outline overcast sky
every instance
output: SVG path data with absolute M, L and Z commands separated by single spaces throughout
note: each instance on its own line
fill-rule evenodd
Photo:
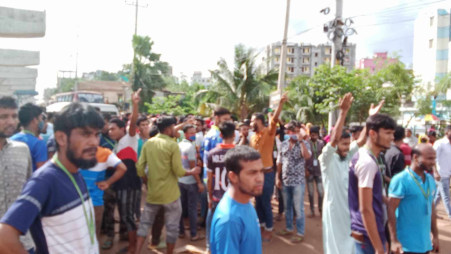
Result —
M 201 71 L 205 76 L 209 76 L 208 71 L 216 68 L 216 63 L 222 57 L 230 62 L 233 60 L 234 46 L 239 43 L 260 49 L 269 44 L 282 39 L 286 1 L 282 0 L 139 0 L 139 5 L 147 5 L 147 8 L 140 8 L 138 18 L 138 35 L 149 35 L 155 43 L 153 48 L 156 53 L 162 54 L 162 60 L 173 66 L 174 74 L 179 77 L 182 73 L 190 78 L 194 71 Z M 41 95 L 44 88 L 55 87 L 58 70 L 75 70 L 78 33 L 78 75 L 95 70 L 119 71 L 124 63 L 130 63 L 133 55 L 131 45 L 131 41 L 135 23 L 135 7 L 126 4 L 123 0 L 1 0 L 0 6 L 24 9 L 46 11 L 46 34 L 45 38 L 29 39 L 18 39 L 0 38 L 0 47 L 10 49 L 37 50 L 41 52 L 41 62 L 38 68 L 37 90 Z M 397 52 L 408 66 L 412 63 L 413 45 L 413 21 L 421 9 L 433 6 L 450 9 L 451 1 L 427 0 L 344 0 L 344 17 L 352 17 L 358 34 L 348 40 L 357 44 L 357 59 L 372 56 L 374 52 Z M 335 0 L 292 0 L 289 33 L 290 41 L 318 44 L 328 42 L 322 30 L 322 24 L 332 19 L 335 14 Z M 329 15 L 320 14 L 320 10 L 328 6 L 332 8 Z M 315 28 L 298 36 L 293 35 L 315 26 Z

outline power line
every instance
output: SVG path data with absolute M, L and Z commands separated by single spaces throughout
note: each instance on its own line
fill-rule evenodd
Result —
M 395 41 L 398 40 L 410 38 L 415 36 L 411 35 L 411 36 L 407 36 L 393 39 L 381 41 L 376 42 L 367 44 L 363 44 L 366 45 L 372 45 L 379 44 L 387 42 Z
M 405 19 L 407 20 L 392 21 L 380 23 L 371 24 L 358 26 L 354 27 L 355 28 L 363 27 L 374 26 L 384 25 L 387 24 L 400 23 L 412 21 L 416 20 L 414 19 Z

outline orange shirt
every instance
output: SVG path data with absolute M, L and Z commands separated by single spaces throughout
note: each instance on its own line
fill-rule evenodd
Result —
M 250 142 L 250 146 L 260 152 L 262 159 L 263 165 L 265 169 L 273 167 L 273 156 L 275 137 L 277 130 L 277 124 L 272 117 L 269 122 L 269 126 L 265 128 L 260 132 L 254 134 L 251 138 Z

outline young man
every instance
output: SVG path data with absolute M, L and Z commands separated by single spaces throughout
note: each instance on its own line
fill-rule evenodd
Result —
M 195 117 L 195 123 L 194 123 L 196 127 L 196 142 L 195 140 L 196 147 L 199 153 L 200 153 L 200 150 L 204 148 L 202 147 L 204 140 L 203 127 L 205 123 L 202 117 Z
M 262 253 L 262 244 L 257 215 L 255 210 L 250 202 L 251 198 L 262 194 L 264 181 L 263 164 L 260 155 L 260 153 L 248 146 L 237 146 L 226 153 L 224 160 L 228 178 L 230 182 L 229 188 L 221 200 L 217 207 L 213 218 L 211 232 L 211 254 L 235 253 L 258 254 Z
M 250 143 L 248 138 L 249 134 L 249 125 L 245 123 L 241 123 L 239 127 L 240 135 L 239 139 L 237 143 L 237 145 L 249 145 Z
M 209 214 L 208 218 L 212 219 L 217 206 L 224 194 L 227 190 L 229 185 L 229 181 L 227 177 L 227 171 L 225 167 L 224 157 L 227 152 L 234 147 L 235 129 L 235 125 L 231 122 L 225 122 L 219 125 L 220 133 L 220 138 L 222 139 L 222 143 L 217 145 L 217 147 L 210 151 L 207 160 L 207 178 L 208 176 L 207 185 L 209 200 L 208 206 L 209 208 Z M 207 227 L 206 231 L 207 235 L 207 250 L 210 243 L 210 227 Z M 211 220 L 206 224 L 211 225 Z
M 179 186 L 181 194 L 182 214 L 188 214 L 191 241 L 196 241 L 204 239 L 205 237 L 197 232 L 197 216 L 198 194 L 199 192 L 203 192 L 204 186 L 199 175 L 190 175 L 179 178 Z M 197 155 L 196 149 L 193 143 L 196 137 L 196 126 L 192 125 L 187 125 L 183 127 L 184 137 L 185 137 L 179 144 L 178 143 L 181 155 L 183 168 L 188 171 L 192 168 L 196 167 L 197 158 L 196 153 Z M 179 238 L 185 238 L 185 228 L 183 215 L 180 219 L 180 225 Z
M 38 138 L 41 133 L 45 131 L 46 125 L 44 118 L 43 112 L 41 108 L 31 103 L 27 103 L 19 109 L 19 120 L 23 128 L 22 132 L 18 133 L 11 137 L 11 140 L 25 142 L 29 148 L 32 158 L 33 168 L 33 172 L 44 164 L 48 159 L 48 155 L 46 143 Z
M 144 116 L 140 116 L 137 121 L 136 125 L 137 125 L 139 131 L 138 148 L 138 157 L 139 159 L 140 155 L 142 148 L 143 144 L 150 138 L 150 128 L 148 119 Z
M 325 254 L 343 254 L 354 253 L 354 242 L 351 236 L 351 222 L 348 201 L 348 190 L 349 164 L 352 158 L 359 148 L 365 144 L 366 140 L 366 129 L 362 131 L 358 140 L 351 143 L 351 138 L 349 134 L 343 131 L 343 128 L 347 114 L 352 104 L 353 99 L 352 94 L 348 93 L 340 101 L 340 114 L 334 129 L 332 130 L 330 142 L 325 146 L 319 159 L 321 167 L 325 194 L 323 202 L 323 213 L 322 217 L 323 227 L 323 245 Z M 376 114 L 380 110 L 381 104 L 379 106 L 370 110 L 370 115 Z
M 397 174 L 401 172 L 405 169 L 406 165 L 405 164 L 405 158 L 400 147 L 403 143 L 403 140 L 405 135 L 405 131 L 403 127 L 401 126 L 397 126 L 394 133 L 394 141 L 390 148 L 385 153 L 385 160 L 387 164 L 388 168 L 387 167 L 388 175 L 391 179 L 393 177 Z
M 282 193 L 284 201 L 286 214 L 286 228 L 276 234 L 283 236 L 293 235 L 293 207 L 296 212 L 296 219 L 297 235 L 291 238 L 291 243 L 299 243 L 303 240 L 305 233 L 305 218 L 304 209 L 305 175 L 305 162 L 311 157 L 310 144 L 303 139 L 307 136 L 307 134 L 302 128 L 302 131 L 296 121 L 291 121 L 287 127 L 288 134 L 290 138 L 282 143 L 279 152 L 277 163 L 276 187 L 283 190 Z M 279 180 L 279 175 L 282 174 L 282 181 Z
M 365 147 L 359 149 L 352 159 L 349 172 L 349 204 L 351 216 L 351 225 L 352 235 L 355 240 L 356 253 L 370 253 L 383 254 L 387 248 L 386 244 L 385 225 L 384 215 L 386 212 L 384 204 L 384 200 L 386 195 L 383 185 L 383 176 L 381 172 L 384 166 L 380 152 L 390 148 L 391 144 L 394 139 L 394 133 L 396 126 L 396 122 L 387 115 L 377 114 L 369 117 L 366 122 L 366 131 L 368 138 Z
M 99 253 L 98 245 L 95 233 L 93 205 L 82 176 L 78 170 L 82 168 L 92 168 L 97 164 L 96 153 L 99 142 L 99 134 L 104 124 L 102 117 L 92 107 L 76 103 L 72 103 L 64 108 L 56 117 L 54 124 L 55 137 L 58 151 L 52 160 L 43 165 L 41 170 L 35 172 L 24 186 L 21 194 L 0 221 L 0 253 L 4 254 L 15 253 L 27 253 L 19 241 L 19 236 L 30 230 L 39 253 L 70 253 L 75 250 L 79 253 Z
M 361 126 L 353 126 L 350 128 L 351 136 L 351 142 L 354 141 L 358 140 L 363 129 L 363 127 Z
M 411 167 L 398 174 L 391 180 L 389 192 L 389 205 L 388 214 L 391 238 L 391 251 L 396 254 L 405 253 L 405 254 L 424 253 L 428 253 L 432 250 L 438 252 L 439 245 L 436 210 L 433 204 L 433 199 L 436 191 L 436 187 L 434 179 L 431 175 L 426 173 L 426 171 L 431 171 L 435 165 L 436 155 L 435 150 L 429 145 L 425 144 L 421 144 L 413 147 L 412 153 L 413 161 Z M 431 243 L 431 232 L 433 237 Z
M 324 146 L 324 142 L 319 139 L 319 126 L 315 126 L 310 128 L 310 139 L 309 144 L 312 152 L 312 156 L 306 161 L 308 192 L 311 213 L 310 214 L 311 218 L 315 216 L 314 207 L 314 181 L 317 189 L 318 199 L 318 209 L 320 214 L 322 214 L 322 204 L 324 192 L 321 174 L 321 168 L 318 159 L 322 152 Z
M 18 107 L 14 98 L 10 97 L 0 97 L 0 173 L 0 218 L 3 217 L 7 210 L 20 195 L 23 187 L 32 173 L 32 164 L 29 149 L 25 143 L 14 141 L 9 139 L 13 134 L 16 129 L 19 122 L 18 117 Z M 33 253 L 34 247 L 33 241 L 29 232 L 24 236 L 20 236 L 23 247 L 31 253 Z
M 160 133 L 155 137 L 146 142 L 143 147 L 142 154 L 137 164 L 138 174 L 147 184 L 148 189 L 146 203 L 139 227 L 136 254 L 140 253 L 143 244 L 149 228 L 154 224 L 156 214 L 164 207 L 166 231 L 167 231 L 167 253 L 172 254 L 179 231 L 179 224 L 182 212 L 180 197 L 180 191 L 178 187 L 178 177 L 190 175 L 198 175 L 200 172 L 200 168 L 196 167 L 188 171 L 183 168 L 181 156 L 177 143 L 174 139 L 175 135 L 175 121 L 173 117 L 162 117 L 157 120 L 157 125 Z M 146 177 L 145 170 L 146 164 L 148 167 L 148 173 Z
M 429 143 L 432 145 L 434 145 L 435 141 L 436 143 L 437 138 L 437 134 L 435 130 L 429 130 L 427 135 L 428 137 Z
M 445 209 L 447 213 L 449 218 L 451 219 L 451 213 L 450 190 L 451 164 L 451 124 L 445 128 L 445 136 L 441 139 L 435 142 L 433 148 L 435 149 L 437 158 L 437 162 L 436 164 L 438 173 L 440 174 L 441 179 L 436 181 L 438 190 L 434 201 L 435 207 L 439 203 L 441 198 L 443 198 Z
M 127 227 L 129 246 L 120 250 L 121 253 L 134 253 L 136 244 L 136 233 L 137 227 L 135 221 L 135 215 L 138 219 L 140 216 L 141 188 L 141 179 L 137 176 L 136 163 L 138 159 L 138 137 L 136 134 L 136 125 L 138 114 L 138 110 L 140 98 L 139 94 L 142 90 L 140 89 L 132 95 L 133 111 L 130 119 L 131 123 L 127 134 L 126 123 L 119 119 L 112 119 L 109 124 L 109 137 L 117 142 L 114 151 L 117 156 L 125 164 L 127 168 L 126 172 L 121 179 L 116 182 L 114 186 L 116 193 L 118 209 L 121 220 Z
M 273 217 L 271 203 L 272 194 L 274 193 L 275 177 L 273 156 L 275 137 L 277 130 L 277 122 L 283 107 L 283 105 L 288 99 L 286 92 L 281 98 L 277 109 L 272 118 L 270 118 L 268 127 L 265 127 L 265 117 L 263 114 L 259 113 L 254 114 L 251 119 L 255 134 L 251 137 L 250 146 L 261 153 L 265 174 L 265 181 L 263 193 L 262 195 L 256 198 L 256 208 L 260 223 L 264 229 L 262 233 L 263 235 L 262 239 L 264 243 L 269 243 L 272 237 L 273 223 Z
M 406 134 L 404 139 L 404 143 L 408 144 L 411 148 L 417 144 L 418 143 L 418 139 L 414 136 L 413 135 L 412 130 L 409 128 L 406 129 Z

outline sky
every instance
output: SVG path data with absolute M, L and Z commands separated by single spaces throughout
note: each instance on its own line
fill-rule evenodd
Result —
M 189 81 L 194 71 L 201 71 L 204 76 L 209 76 L 208 70 L 216 69 L 218 60 L 225 58 L 231 67 L 233 63 L 234 46 L 240 43 L 262 51 L 266 45 L 282 40 L 285 17 L 286 1 L 282 0 L 139 0 L 138 21 L 138 35 L 151 37 L 154 42 L 153 52 L 161 54 L 161 60 L 168 62 L 173 68 L 173 74 L 177 76 L 186 75 Z M 115 72 L 121 69 L 123 64 L 131 62 L 133 56 L 131 41 L 135 26 L 135 11 L 134 0 L 53 0 L 0 0 L 0 6 L 41 11 L 46 11 L 46 37 L 28 39 L 0 38 L 0 48 L 40 51 L 40 65 L 33 67 L 39 69 L 36 88 L 41 98 L 44 88 L 56 87 L 58 70 L 75 70 L 78 51 L 78 76 L 85 72 L 100 70 Z M 351 17 L 358 34 L 350 37 L 347 42 L 357 43 L 356 59 L 370 57 L 376 52 L 396 52 L 407 66 L 412 65 L 414 20 L 421 9 L 435 7 L 451 9 L 451 0 L 381 0 L 377 1 L 361 0 L 344 0 L 343 13 L 344 18 Z M 319 44 L 329 41 L 323 31 L 322 25 L 335 17 L 335 0 L 291 0 L 291 5 L 288 36 L 290 42 Z M 330 6 L 330 14 L 323 15 L 320 10 Z M 311 28 L 308 32 L 301 33 Z

